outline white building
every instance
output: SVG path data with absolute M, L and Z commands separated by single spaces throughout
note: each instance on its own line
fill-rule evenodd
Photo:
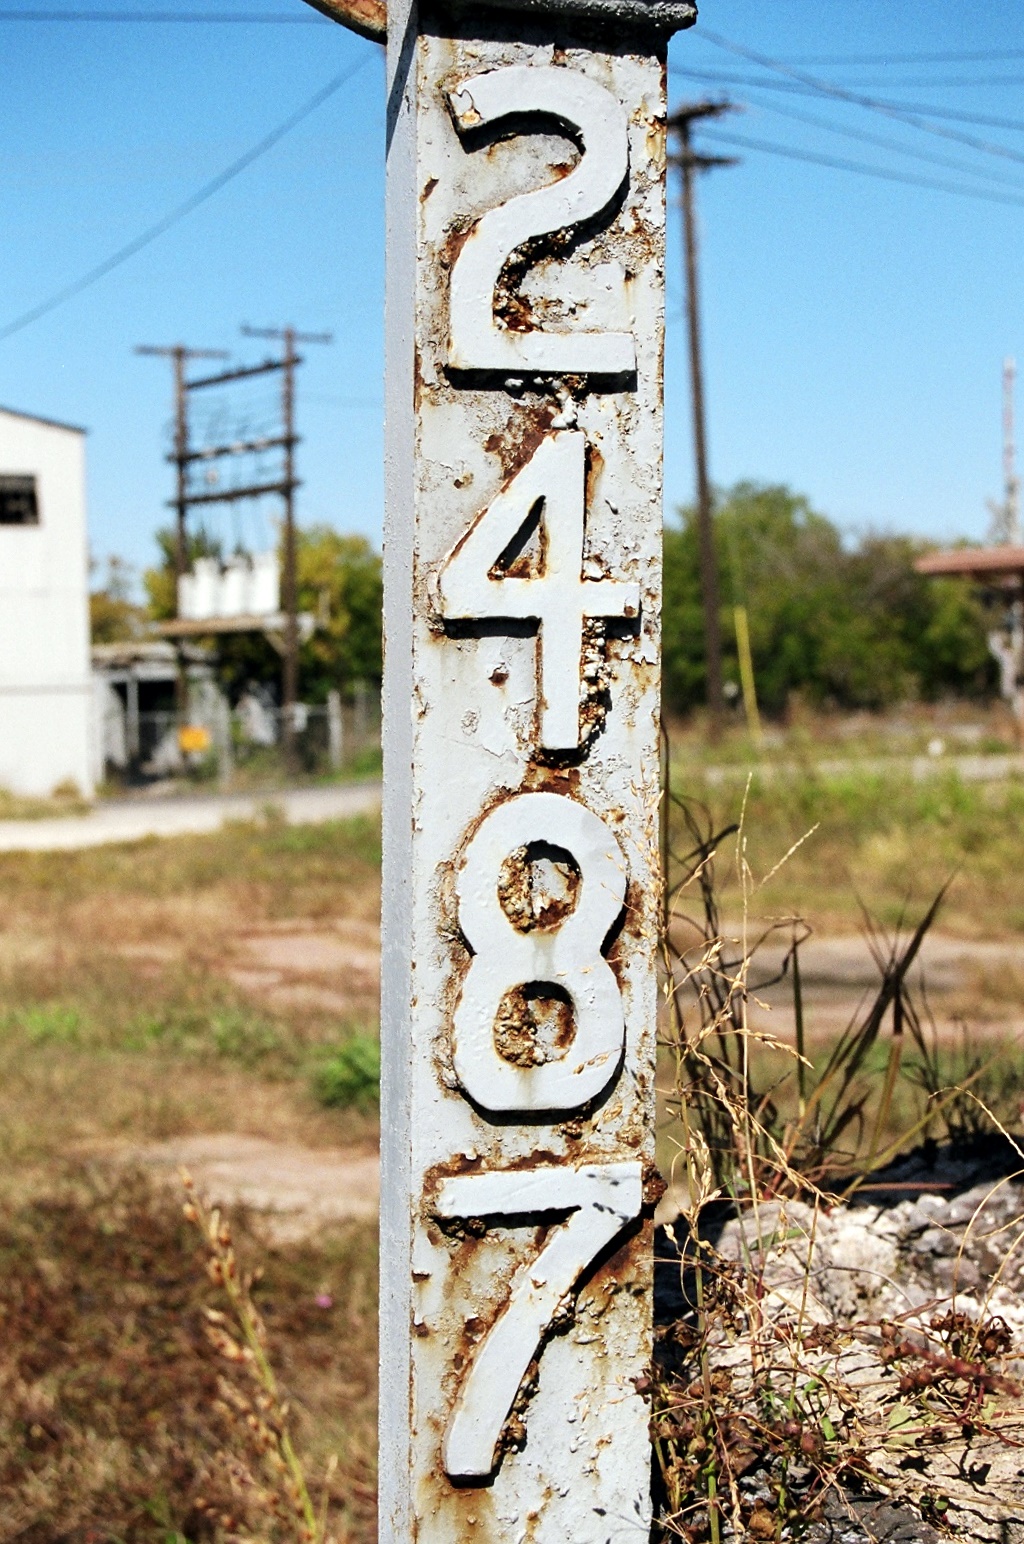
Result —
M 88 568 L 85 502 L 84 430 L 0 407 L 0 787 L 21 795 L 48 795 L 59 785 L 73 783 L 84 793 L 92 792 L 95 759 L 89 651 Z

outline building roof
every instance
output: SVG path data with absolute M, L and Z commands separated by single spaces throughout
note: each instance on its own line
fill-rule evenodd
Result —
M 36 414 L 29 413 L 0 404 L 0 413 L 12 416 L 70 432 L 85 434 L 89 431 L 83 427 L 52 419 Z
M 979 579 L 1018 578 L 1024 574 L 1024 547 L 1017 545 L 1003 545 L 989 548 L 961 548 L 930 553 L 919 558 L 914 565 L 919 573 L 930 575 L 964 575 Z

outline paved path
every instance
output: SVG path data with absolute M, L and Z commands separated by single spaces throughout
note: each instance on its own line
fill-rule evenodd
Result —
M 0 820 L 0 852 L 74 850 L 103 844 L 130 842 L 148 838 L 214 832 L 228 821 L 258 820 L 269 806 L 277 810 L 289 824 L 312 824 L 376 811 L 380 805 L 380 784 L 370 783 L 296 789 L 252 795 L 187 795 L 155 798 L 141 797 L 103 801 L 83 815 L 26 820 Z

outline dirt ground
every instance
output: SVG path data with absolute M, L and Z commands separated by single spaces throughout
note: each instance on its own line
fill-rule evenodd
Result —
M 374 821 L 291 829 L 272 822 L 209 835 L 70 854 L 0 856 L 0 1261 L 0 1542 L 26 1544 L 212 1544 L 240 1531 L 274 1544 L 295 1534 L 252 1508 L 268 1481 L 266 1462 L 247 1425 L 255 1393 L 244 1367 L 226 1362 L 209 1339 L 207 1314 L 228 1308 L 206 1270 L 200 1242 L 182 1218 L 181 1167 L 191 1170 L 199 1190 L 229 1208 L 291 1414 L 289 1420 L 318 1507 L 323 1499 L 339 1544 L 367 1544 L 374 1538 L 377 1119 L 373 1109 L 327 1108 L 317 1097 L 316 1070 L 354 1035 L 376 1032 L 379 839 Z
M 232 1209 L 270 1327 L 270 1347 L 294 1401 L 297 1442 L 316 1487 L 327 1483 L 330 1517 L 343 1544 L 373 1540 L 373 1391 L 377 1116 L 372 1108 L 325 1106 L 317 1071 L 354 1037 L 376 1034 L 379 962 L 379 830 L 372 819 L 293 828 L 271 819 L 210 834 L 63 854 L 0 853 L 0 1259 L 0 1408 L 0 1489 L 18 1502 L 0 1502 L 0 1544 L 212 1544 L 227 1527 L 197 1504 L 223 1480 L 216 1453 L 244 1454 L 244 1432 L 216 1427 L 217 1369 L 204 1339 L 203 1313 L 218 1300 L 180 1217 L 179 1168 L 186 1167 L 209 1198 Z M 921 849 L 920 892 L 961 860 L 964 876 L 923 956 L 929 1005 L 942 1041 L 1015 1049 L 1024 1025 L 1024 963 L 1019 963 L 1024 874 L 1010 842 L 1016 805 L 901 788 L 896 798 L 815 788 L 778 811 L 767 795 L 747 801 L 764 872 L 815 819 L 833 820 L 816 851 L 801 848 L 780 885 L 759 891 L 750 916 L 783 916 L 798 908 L 821 927 L 800 952 L 810 1050 L 830 1045 L 879 979 L 855 904 L 841 897 L 850 869 L 888 927 L 918 914 L 906 898 L 907 853 Z M 782 960 L 782 934 L 758 953 L 752 1016 L 783 1039 L 794 1033 L 789 985 L 761 986 Z M 725 916 L 740 917 L 732 878 L 724 887 Z M 219 1518 L 230 1515 L 230 1485 L 222 1481 Z M 1001 925 L 986 928 L 986 908 L 995 906 Z

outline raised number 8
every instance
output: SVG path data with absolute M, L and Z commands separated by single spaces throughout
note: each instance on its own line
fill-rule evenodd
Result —
M 622 910 L 627 884 L 627 862 L 615 837 L 598 815 L 567 796 L 540 792 L 518 795 L 487 815 L 467 845 L 457 883 L 459 924 L 473 955 L 453 1021 L 454 1067 L 463 1089 L 480 1107 L 493 1112 L 542 1112 L 578 1109 L 604 1090 L 618 1067 L 624 1043 L 624 1016 L 618 981 L 600 949 Z

